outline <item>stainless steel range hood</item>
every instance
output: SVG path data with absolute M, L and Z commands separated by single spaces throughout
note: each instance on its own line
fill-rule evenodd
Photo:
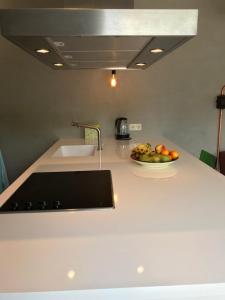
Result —
M 0 14 L 1 32 L 3 36 L 52 68 L 57 70 L 90 69 L 145 69 L 161 58 L 193 37 L 197 34 L 197 28 L 198 10 L 159 10 L 137 9 L 94 9 L 61 8 L 57 9 L 6 9 L 0 10 Z M 36 51 L 41 48 L 50 50 L 48 53 L 37 53 Z M 162 49 L 162 52 L 152 53 L 153 49 Z

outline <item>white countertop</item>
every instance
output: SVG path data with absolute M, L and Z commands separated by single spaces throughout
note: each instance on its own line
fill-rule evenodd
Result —
M 96 289 L 111 289 L 196 284 L 221 283 L 225 282 L 225 177 L 221 175 L 178 147 L 165 140 L 165 139 L 141 139 L 140 142 L 150 142 L 154 145 L 161 142 L 181 152 L 181 158 L 166 170 L 157 172 L 146 169 L 129 160 L 130 149 L 135 141 L 125 142 L 108 139 L 104 140 L 104 148 L 101 154 L 97 151 L 93 157 L 79 158 L 52 158 L 52 155 L 60 145 L 73 144 L 81 144 L 84 140 L 60 140 L 55 144 L 8 188 L 0 197 L 1 206 L 32 172 L 108 169 L 112 172 L 115 208 L 88 211 L 12 214 L 0 215 L 0 293 L 0 300 L 3 293 L 18 292 L 77 291 Z

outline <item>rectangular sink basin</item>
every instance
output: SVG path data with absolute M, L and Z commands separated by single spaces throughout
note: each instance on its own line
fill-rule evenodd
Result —
M 96 146 L 94 145 L 62 145 L 56 150 L 52 156 L 53 157 L 77 157 L 88 156 L 92 156 L 94 155 Z

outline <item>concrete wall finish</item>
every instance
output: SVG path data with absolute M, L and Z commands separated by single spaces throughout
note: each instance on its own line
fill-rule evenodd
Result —
M 143 132 L 149 136 L 158 134 L 164 135 L 197 156 L 202 148 L 215 152 L 216 143 L 217 117 L 218 113 L 215 107 L 215 98 L 225 81 L 225 15 L 225 0 L 154 0 L 136 0 L 135 8 L 199 8 L 199 32 L 198 36 L 145 71 L 118 71 L 119 86 L 115 89 L 110 88 L 108 83 L 110 75 L 108 71 L 97 70 L 87 71 L 53 71 L 2 37 L 0 37 L 0 62 L 1 66 L 0 79 L 1 84 L 0 93 L 0 147 L 3 153 L 10 179 L 14 179 L 49 147 L 57 138 L 76 137 L 80 135 L 80 130 L 70 126 L 71 120 L 82 121 L 98 121 L 102 124 L 104 136 L 113 135 L 115 118 L 119 116 L 127 116 L 130 123 L 143 123 Z M 0 0 L 0 7 L 32 7 L 53 6 L 52 1 L 6 1 Z

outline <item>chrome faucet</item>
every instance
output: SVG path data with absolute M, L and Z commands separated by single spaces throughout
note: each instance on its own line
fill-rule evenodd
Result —
M 94 125 L 85 123 L 73 122 L 72 121 L 72 126 L 74 126 L 80 128 L 88 128 L 93 129 L 97 131 L 98 143 L 97 151 L 98 150 L 103 150 L 102 145 L 102 136 L 101 129 Z

